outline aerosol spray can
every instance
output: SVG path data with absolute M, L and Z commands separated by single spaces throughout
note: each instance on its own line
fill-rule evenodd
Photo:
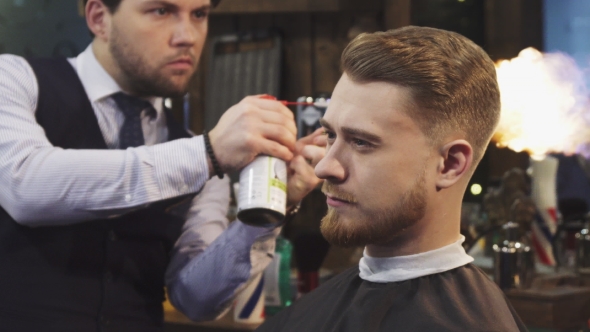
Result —
M 282 160 L 274 157 L 266 156 L 259 156 L 240 172 L 237 218 L 244 223 L 256 226 L 265 226 L 279 223 L 284 219 L 286 211 L 287 183 L 287 170 L 286 163 Z

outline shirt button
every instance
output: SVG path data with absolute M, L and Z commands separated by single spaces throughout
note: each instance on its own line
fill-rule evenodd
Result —
M 108 239 L 112 242 L 116 241 L 117 240 L 117 236 L 115 232 L 112 230 L 110 230 L 108 234 Z
M 126 202 L 130 202 L 131 200 L 131 196 L 130 194 L 126 194 L 125 197 L 124 196 Z
M 181 192 L 186 193 L 184 192 L 188 192 L 188 187 L 186 184 L 181 187 Z

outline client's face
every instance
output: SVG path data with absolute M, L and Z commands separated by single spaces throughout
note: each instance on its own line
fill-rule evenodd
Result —
M 387 83 L 355 83 L 344 74 L 336 87 L 322 123 L 328 139 L 326 155 L 315 168 L 316 175 L 325 180 L 323 190 L 327 194 L 328 214 L 322 219 L 321 229 L 323 234 L 330 243 L 343 246 L 392 243 L 398 235 L 424 217 L 427 204 L 427 187 L 429 182 L 426 169 L 432 148 L 418 126 L 405 112 L 410 106 L 411 97 L 407 88 Z

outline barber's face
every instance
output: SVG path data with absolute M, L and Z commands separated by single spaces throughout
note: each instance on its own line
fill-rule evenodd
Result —
M 323 119 L 328 142 L 326 155 L 317 165 L 315 171 L 317 176 L 325 180 L 323 190 L 327 194 L 328 212 L 321 225 L 323 235 L 333 244 L 345 246 L 391 243 L 406 228 L 411 226 L 424 217 L 427 203 L 427 189 L 432 182 L 429 178 L 428 165 L 433 149 L 417 125 L 405 112 L 411 97 L 407 89 L 388 83 L 355 83 L 345 74 L 336 86 L 329 106 Z
M 210 5 L 210 0 L 123 0 L 118 8 L 112 16 L 109 43 L 109 50 L 121 73 L 120 81 L 133 93 L 142 96 L 179 96 L 186 92 L 189 81 L 195 70 L 206 38 Z

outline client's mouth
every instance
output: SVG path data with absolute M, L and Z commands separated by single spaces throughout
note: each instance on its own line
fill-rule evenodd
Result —
M 327 204 L 332 207 L 339 207 L 354 204 L 351 202 L 346 200 L 330 194 L 326 194 L 327 198 Z
M 191 57 L 185 56 L 186 57 L 181 57 L 174 60 L 168 63 L 167 65 L 175 69 L 179 69 L 184 70 L 191 69 L 195 66 Z

